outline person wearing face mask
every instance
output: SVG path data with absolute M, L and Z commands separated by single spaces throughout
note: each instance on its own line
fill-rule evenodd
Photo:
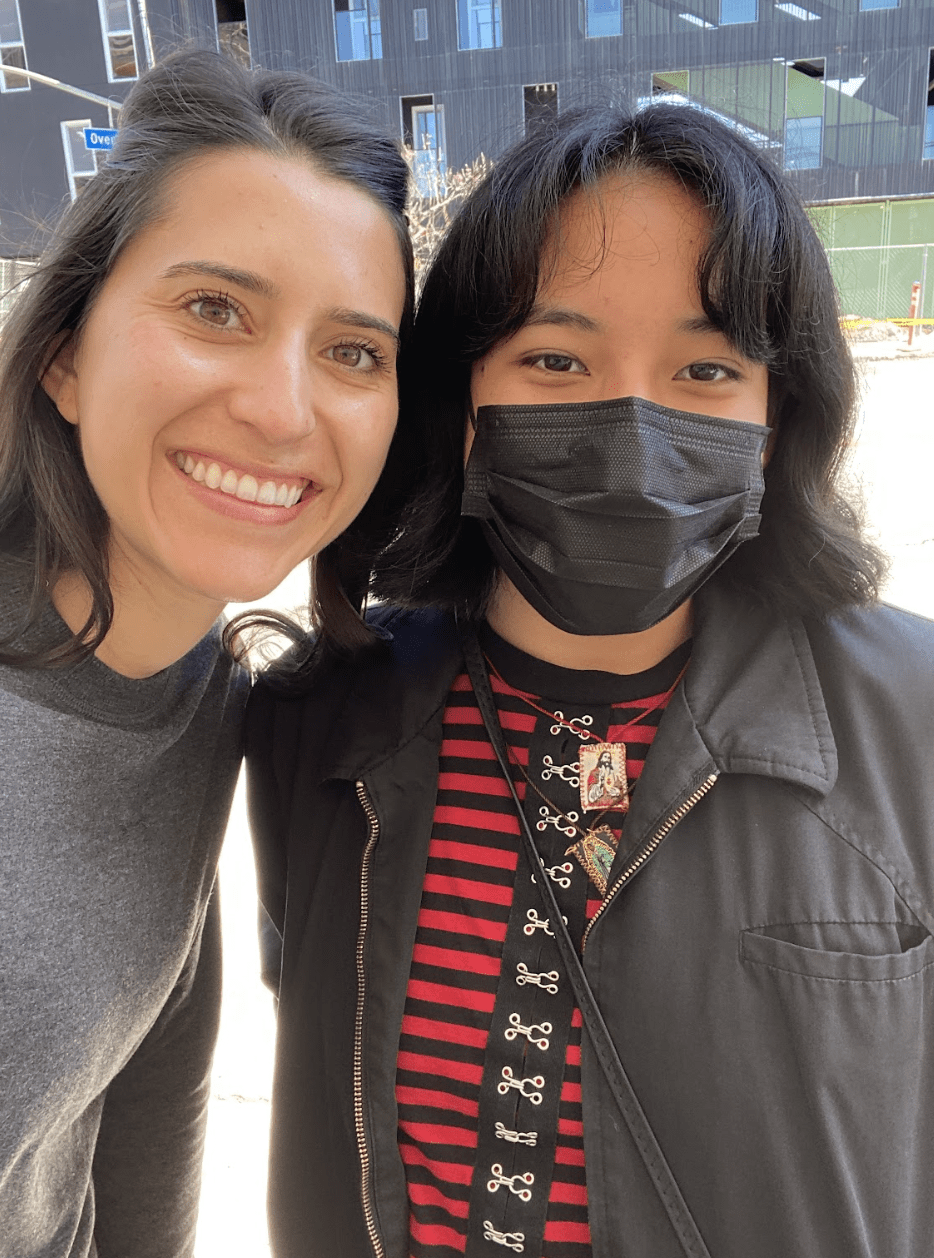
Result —
M 283 667 L 255 689 L 247 722 L 251 796 L 263 903 L 283 939 L 269 1212 L 275 1258 L 443 1258 L 521 1253 L 540 1258 L 788 1258 L 923 1258 L 934 1230 L 934 1200 L 925 1188 L 934 1153 L 934 964 L 934 683 L 934 625 L 877 602 L 885 565 L 839 488 L 840 461 L 853 427 L 854 379 L 825 255 L 793 190 L 763 155 L 727 126 L 692 108 L 655 104 L 633 115 L 609 108 L 569 113 L 513 148 L 463 207 L 424 284 L 403 404 L 433 418 L 417 497 L 373 572 L 373 645 L 349 660 L 309 641 L 292 662 L 313 660 L 314 685 L 303 693 Z

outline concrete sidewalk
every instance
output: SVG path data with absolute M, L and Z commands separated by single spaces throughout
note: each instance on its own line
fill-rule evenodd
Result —
M 241 776 L 229 824 L 219 873 L 224 947 L 224 993 L 220 1034 L 215 1059 L 203 1180 L 196 1258 L 264 1258 L 269 1254 L 265 1216 L 266 1169 L 275 1022 L 272 995 L 260 984 L 256 924 L 256 885 L 245 812 L 244 784 Z

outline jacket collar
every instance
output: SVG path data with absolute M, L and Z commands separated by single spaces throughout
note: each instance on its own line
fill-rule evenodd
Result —
M 691 663 L 683 684 L 683 706 L 699 741 L 720 773 L 740 773 L 781 778 L 826 795 L 838 775 L 836 748 L 804 624 L 799 620 L 784 620 L 755 605 L 738 592 L 711 582 L 696 596 L 694 646 Z M 355 778 L 377 767 L 438 718 L 453 680 L 464 664 L 453 617 L 443 612 L 402 612 L 395 610 L 377 615 L 386 640 L 365 665 L 361 663 L 320 764 L 321 777 Z
M 836 747 L 804 622 L 798 619 L 783 619 L 750 602 L 743 594 L 712 582 L 696 598 L 694 648 L 684 685 L 685 702 L 698 732 L 720 772 L 755 774 L 782 778 L 825 794 L 833 787 L 838 772 Z
M 397 609 L 379 609 L 372 618 L 381 631 L 382 641 L 368 658 L 361 660 L 341 713 L 334 723 L 332 738 L 320 756 L 319 773 L 321 780 L 331 777 L 356 779 L 391 757 L 442 712 L 452 682 L 464 664 L 453 616 L 437 611 L 404 612 Z

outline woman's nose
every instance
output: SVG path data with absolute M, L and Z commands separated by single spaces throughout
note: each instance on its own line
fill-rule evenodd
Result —
M 296 337 L 260 345 L 245 364 L 233 409 L 235 418 L 252 426 L 271 444 L 287 444 L 299 441 L 313 431 L 316 423 L 313 372 L 305 339 Z

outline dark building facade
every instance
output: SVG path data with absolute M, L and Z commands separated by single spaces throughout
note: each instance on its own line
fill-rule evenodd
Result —
M 301 68 L 364 98 L 414 148 L 417 183 L 427 191 L 482 152 L 491 156 L 549 111 L 597 97 L 635 104 L 660 96 L 697 103 L 741 127 L 790 171 L 804 196 L 813 201 L 934 195 L 934 0 L 244 0 L 0 0 L 0 254 L 32 253 L 38 224 L 93 174 L 98 158 L 84 148 L 83 127 L 108 125 L 108 109 L 15 75 L 23 66 L 118 102 L 148 62 L 179 42 L 221 45 L 266 67 Z
M 159 0 L 157 5 L 144 0 L 0 0 L 0 257 L 31 256 L 41 244 L 44 226 L 55 215 L 64 199 L 75 195 L 105 156 L 85 147 L 84 127 L 103 129 L 117 125 L 118 107 L 135 79 L 164 49 L 184 39 L 210 43 L 218 39 L 214 0 Z M 15 73 L 20 67 L 113 102 L 117 110 Z
M 788 169 L 809 201 L 934 193 L 934 0 L 613 0 L 313 0 L 303 3 L 245 0 L 252 56 L 264 64 L 299 65 L 350 91 L 377 98 L 392 125 L 440 168 L 457 169 L 482 151 L 492 156 L 544 110 L 602 96 L 635 103 L 660 95 L 697 102 L 740 125 Z

